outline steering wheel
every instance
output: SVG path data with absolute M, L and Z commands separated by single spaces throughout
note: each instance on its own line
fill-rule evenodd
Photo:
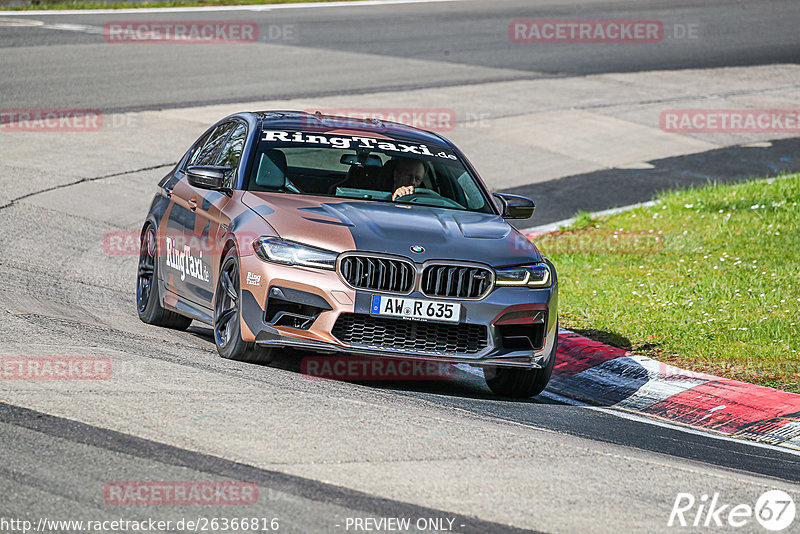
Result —
M 413 193 L 396 198 L 394 202 L 400 202 L 413 204 L 417 204 L 421 200 L 432 197 L 443 204 L 441 207 L 445 207 L 462 208 L 462 206 L 456 202 L 448 198 L 441 196 L 440 194 L 433 190 L 425 188 L 415 188 Z
M 433 190 L 425 188 L 415 188 L 413 193 L 406 195 L 400 196 L 394 200 L 399 201 L 402 199 L 407 199 L 406 202 L 413 202 L 413 198 L 419 196 L 430 196 L 441 197 L 438 193 Z

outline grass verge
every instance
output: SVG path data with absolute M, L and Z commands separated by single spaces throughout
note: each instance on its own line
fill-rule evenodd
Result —
M 800 393 L 800 192 L 800 173 L 767 180 L 755 180 L 733 185 L 711 185 L 703 188 L 662 194 L 657 205 L 597 219 L 534 239 L 542 252 L 556 263 L 560 285 L 560 312 L 562 325 L 596 339 L 685 368 Z
M 12 10 L 53 10 L 76 9 L 120 9 L 189 7 L 240 5 L 254 5 L 300 3 L 311 3 L 326 2 L 331 0 L 161 0 L 137 2 L 129 2 L 123 1 L 115 2 L 70 1 L 46 0 L 34 0 L 29 6 L 4 6 L 0 2 L 0 12 Z M 342 0 L 356 2 L 359 0 Z

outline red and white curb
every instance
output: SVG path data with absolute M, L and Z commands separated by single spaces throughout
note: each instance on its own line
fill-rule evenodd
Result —
M 564 329 L 559 329 L 559 343 L 553 373 L 544 396 L 577 404 L 607 408 L 734 438 L 750 440 L 800 451 L 800 395 L 761 386 L 689 371 L 592 340 Z M 465 365 L 456 365 L 459 369 L 471 375 L 483 375 L 482 370 Z
M 566 330 L 560 330 L 557 358 L 548 391 L 589 404 L 609 407 L 721 434 L 800 450 L 800 395 L 761 386 L 684 370 L 673 366 L 589 339 Z

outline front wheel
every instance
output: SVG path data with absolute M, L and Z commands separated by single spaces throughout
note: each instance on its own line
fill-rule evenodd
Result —
M 529 398 L 540 394 L 546 387 L 550 379 L 554 366 L 557 348 L 557 338 L 556 338 L 546 366 L 539 369 L 523 369 L 494 367 L 486 368 L 484 372 L 487 385 L 496 395 L 517 398 Z
M 266 349 L 251 342 L 244 342 L 241 337 L 241 292 L 238 257 L 235 249 L 231 249 L 225 257 L 218 278 L 215 295 L 213 326 L 215 344 L 218 352 L 223 358 L 253 363 L 269 363 L 272 358 L 272 349 Z

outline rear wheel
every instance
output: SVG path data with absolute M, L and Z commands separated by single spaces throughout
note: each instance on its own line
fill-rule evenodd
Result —
M 493 367 L 485 369 L 485 378 L 488 386 L 495 395 L 518 398 L 528 398 L 540 394 L 546 387 L 550 379 L 554 366 L 557 347 L 557 338 L 549 356 L 547 365 L 540 369 L 524 369 Z
M 241 337 L 241 292 L 238 257 L 235 249 L 231 249 L 224 258 L 217 283 L 215 298 L 213 325 L 215 344 L 220 355 L 227 359 L 256 363 L 269 363 L 272 359 L 272 349 L 263 348 L 252 342 L 244 342 Z
M 157 261 L 158 251 L 155 229 L 152 225 L 148 225 L 142 235 L 137 275 L 137 288 L 136 295 L 138 316 L 144 323 L 181 330 L 185 330 L 191 324 L 191 319 L 165 309 L 161 306 L 158 285 Z

